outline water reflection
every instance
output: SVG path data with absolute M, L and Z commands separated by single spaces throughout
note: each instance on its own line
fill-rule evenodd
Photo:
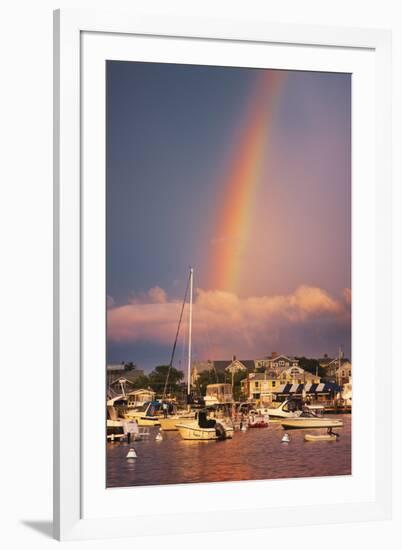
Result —
M 156 428 L 149 439 L 134 443 L 107 443 L 107 487 L 178 484 L 183 483 L 250 480 L 342 475 L 351 474 L 351 415 L 340 415 L 335 417 L 344 421 L 344 427 L 339 429 L 340 437 L 337 442 L 304 442 L 304 435 L 312 430 L 290 430 L 290 443 L 285 444 L 281 441 L 284 431 L 280 425 L 271 423 L 268 429 L 251 429 L 246 432 L 235 432 L 233 439 L 225 441 L 183 441 L 178 432 L 164 432 L 162 442 L 155 441 Z M 135 459 L 125 459 L 130 446 L 134 446 L 139 456 Z

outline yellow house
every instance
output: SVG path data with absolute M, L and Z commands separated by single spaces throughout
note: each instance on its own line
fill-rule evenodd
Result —
M 284 369 L 280 372 L 279 379 L 281 382 L 281 384 L 285 384 L 290 383 L 295 384 L 320 383 L 320 377 L 317 376 L 299 367 L 292 366 L 291 368 Z
M 263 373 L 250 373 L 248 377 L 241 382 L 242 394 L 251 400 L 268 400 L 268 396 L 279 392 L 280 394 L 286 384 L 320 384 L 320 377 L 314 375 L 298 367 L 292 366 L 291 367 L 282 369 L 271 369 Z

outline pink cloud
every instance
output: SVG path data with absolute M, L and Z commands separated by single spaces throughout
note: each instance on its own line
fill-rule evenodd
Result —
M 129 303 L 134 305 L 142 303 L 148 304 L 149 303 L 153 304 L 154 303 L 166 303 L 167 299 L 167 294 L 160 286 L 156 286 L 151 288 L 147 292 L 143 292 L 138 294 L 132 295 L 129 300 Z
M 252 353 L 257 356 L 270 343 L 277 341 L 281 331 L 299 328 L 320 322 L 346 327 L 350 321 L 350 311 L 346 300 L 339 301 L 330 296 L 325 290 L 316 287 L 300 286 L 293 293 L 284 295 L 241 298 L 233 293 L 222 291 L 206 291 L 198 288 L 194 304 L 193 321 L 193 334 L 195 343 L 205 355 L 228 356 L 233 353 Z M 168 300 L 165 290 L 155 287 L 130 304 L 108 309 L 108 339 L 112 342 L 135 343 L 153 343 L 161 345 L 169 345 L 173 343 L 181 306 L 181 301 Z
M 343 294 L 345 302 L 349 307 L 351 304 L 352 296 L 352 292 L 350 288 L 346 288 L 343 290 Z

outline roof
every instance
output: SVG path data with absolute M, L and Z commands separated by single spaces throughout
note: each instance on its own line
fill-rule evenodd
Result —
M 226 368 L 232 364 L 233 360 L 234 359 L 231 359 L 227 360 L 221 360 L 213 361 L 211 365 L 212 369 L 213 367 L 217 371 L 223 372 Z M 254 370 L 255 365 L 254 360 L 249 360 L 237 359 L 237 361 L 238 361 L 244 365 L 249 372 L 255 371 Z
M 143 388 L 142 389 L 138 389 L 128 392 L 127 391 L 127 395 L 138 395 L 144 393 L 148 393 L 155 394 L 155 393 L 152 389 L 148 388 L 149 389 Z
M 256 361 L 268 361 L 275 362 L 281 359 L 284 359 L 290 361 L 298 362 L 300 360 L 294 356 L 283 354 L 279 354 L 273 357 L 271 356 L 260 358 Z
M 327 368 L 331 365 L 335 365 L 338 366 L 339 360 L 338 356 L 335 358 L 326 358 L 318 359 L 319 365 L 323 368 Z M 343 365 L 347 363 L 350 363 L 349 359 L 345 358 L 341 358 L 341 365 Z
M 107 367 L 107 371 L 124 371 L 125 369 L 125 365 L 123 364 L 108 364 Z

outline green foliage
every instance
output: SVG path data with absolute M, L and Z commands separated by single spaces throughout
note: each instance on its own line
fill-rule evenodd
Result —
M 137 366 L 132 362 L 123 362 L 125 371 L 131 371 L 136 370 Z
M 245 371 L 240 371 L 236 373 L 235 372 L 234 379 L 233 390 L 234 400 L 238 401 L 240 399 L 241 395 L 241 381 L 246 378 L 247 378 L 249 372 Z
M 150 373 L 148 377 L 149 385 L 157 394 L 162 394 L 164 390 L 165 384 L 168 376 L 167 392 L 170 394 L 175 394 L 179 392 L 180 388 L 179 383 L 184 377 L 183 372 L 171 366 L 169 373 L 169 365 L 159 365 Z
M 303 357 L 297 357 L 295 358 L 299 360 L 299 366 L 304 370 L 314 375 L 318 374 L 319 377 L 325 376 L 325 369 L 322 368 L 319 364 L 318 360 L 316 359 L 309 358 Z
M 209 369 L 201 372 L 198 377 L 197 382 L 197 390 L 201 395 L 205 396 L 206 390 L 206 386 L 210 384 L 223 383 L 233 384 L 233 394 L 235 400 L 239 400 L 241 393 L 241 380 L 247 377 L 248 374 L 247 371 L 240 371 L 234 374 L 232 382 L 232 374 L 225 371 L 216 371 L 213 369 Z
M 150 385 L 149 381 L 149 377 L 145 375 L 139 375 L 132 383 L 133 389 L 147 389 Z
M 196 385 L 198 390 L 202 394 L 200 395 L 205 395 L 206 390 L 206 386 L 210 384 L 223 383 L 225 382 L 225 373 L 219 371 L 219 373 L 213 369 L 208 369 L 199 373 Z

